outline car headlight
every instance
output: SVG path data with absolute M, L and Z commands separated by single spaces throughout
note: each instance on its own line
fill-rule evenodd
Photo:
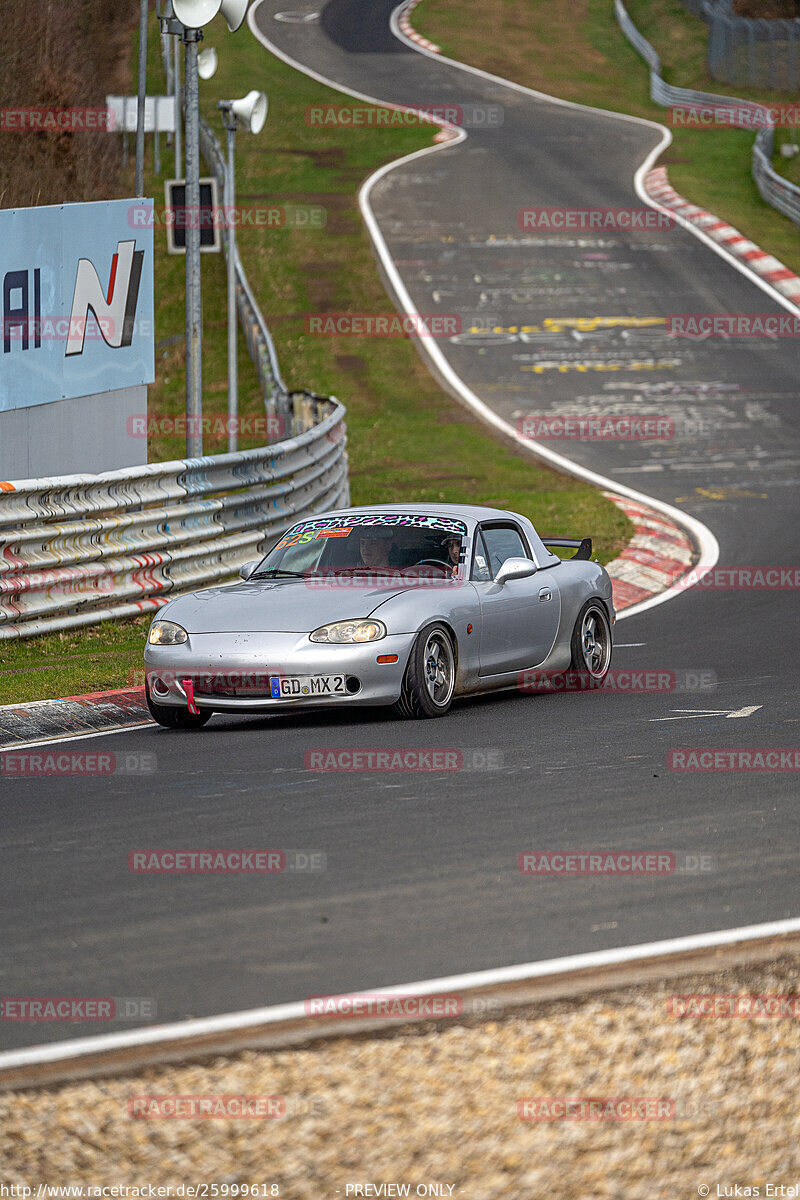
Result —
M 329 624 L 320 627 L 309 635 L 311 641 L 321 643 L 364 643 L 380 639 L 386 636 L 387 631 L 385 625 L 380 621 L 368 619 L 356 619 Z
M 165 645 L 170 646 L 185 643 L 188 639 L 187 631 L 177 623 L 165 620 L 157 620 L 152 623 L 148 637 L 149 645 Z

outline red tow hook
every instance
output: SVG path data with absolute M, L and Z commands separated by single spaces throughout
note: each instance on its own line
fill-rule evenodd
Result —
M 194 687 L 192 679 L 183 679 L 181 683 L 187 698 L 189 712 L 195 715 L 199 715 L 200 711 L 197 706 L 194 699 Z

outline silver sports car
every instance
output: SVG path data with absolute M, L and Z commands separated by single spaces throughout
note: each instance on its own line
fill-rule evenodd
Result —
M 299 521 L 259 560 L 241 567 L 241 581 L 180 596 L 160 609 L 150 628 L 145 654 L 147 702 L 154 720 L 167 727 L 202 727 L 214 712 L 269 712 L 294 707 L 387 705 L 406 718 L 444 716 L 456 696 L 524 685 L 521 680 L 572 670 L 599 686 L 609 668 L 614 620 L 611 581 L 603 566 L 591 560 L 591 540 L 541 539 L 527 518 L 494 508 L 451 504 L 397 504 L 339 510 Z M 548 549 L 552 545 L 576 547 L 574 558 L 562 559 Z

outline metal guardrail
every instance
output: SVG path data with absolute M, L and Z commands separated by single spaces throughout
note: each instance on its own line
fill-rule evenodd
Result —
M 651 94 L 652 92 L 652 75 L 660 77 L 661 65 L 659 56 L 655 49 L 636 28 L 620 0 L 615 0 L 615 15 L 624 34 L 640 55 L 648 64 L 651 70 Z
M 301 393 L 306 418 L 315 421 L 312 429 L 282 443 L 241 452 L 151 465 L 105 473 L 5 483 L 0 491 L 0 640 L 22 637 L 155 611 L 173 595 L 231 577 L 245 560 L 258 557 L 298 518 L 349 504 L 344 408 L 336 399 Z
M 774 125 L 770 106 L 729 96 L 692 90 L 668 84 L 661 76 L 661 66 L 658 54 L 634 25 L 621 0 L 614 0 L 615 15 L 622 31 L 628 40 L 650 66 L 650 94 L 653 101 L 664 107 L 706 107 L 739 109 L 751 115 L 750 128 L 760 128 L 753 145 L 752 174 L 762 199 L 771 206 L 780 211 L 796 224 L 800 226 L 800 189 L 778 173 L 772 165 Z
M 753 149 L 752 173 L 762 199 L 788 216 L 794 223 L 800 226 L 800 189 L 775 171 L 772 162 L 774 135 L 774 128 L 768 128 L 757 133 Z

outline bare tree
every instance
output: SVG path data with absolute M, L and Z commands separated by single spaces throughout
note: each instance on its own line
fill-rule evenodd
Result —
M 128 91 L 131 87 L 138 5 L 136 0 L 69 0 L 3 0 L 3 46 L 0 56 L 0 109 L 104 107 L 106 94 Z M 0 132 L 0 207 L 10 207 L 113 198 L 120 194 L 120 138 L 107 133 L 68 130 L 24 131 L 4 127 Z

